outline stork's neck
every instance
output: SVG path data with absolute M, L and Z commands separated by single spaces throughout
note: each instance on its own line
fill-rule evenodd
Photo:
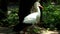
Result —
M 38 13 L 40 13 L 40 9 L 38 5 L 37 8 Z
M 38 2 L 39 1 L 35 2 L 34 6 L 37 12 L 40 13 L 40 7 L 39 9 L 40 3 Z

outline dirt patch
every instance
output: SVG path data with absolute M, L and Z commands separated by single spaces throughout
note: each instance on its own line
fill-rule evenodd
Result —
M 42 33 L 40 34 L 59 34 L 59 32 L 57 31 L 42 31 Z

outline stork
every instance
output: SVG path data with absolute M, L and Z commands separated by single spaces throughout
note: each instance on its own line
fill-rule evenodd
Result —
M 21 0 L 20 2 L 22 3 L 20 3 L 21 5 L 20 5 L 19 20 L 20 20 L 20 23 L 15 26 L 15 25 L 13 30 L 16 31 L 17 33 L 19 33 L 19 31 L 23 30 L 25 28 L 35 24 L 36 23 L 40 20 L 40 8 L 39 7 L 44 8 L 39 4 L 39 1 L 36 0 Z M 33 5 L 35 7 L 36 12 L 30 13 L 30 10 L 32 8 Z M 24 5 L 24 4 L 26 4 Z M 28 3 L 29 3 L 29 4 Z M 28 5 L 27 4 L 28 4 Z
M 29 23 L 27 24 L 31 23 L 29 24 L 34 24 L 38 22 L 40 19 L 40 14 L 41 16 L 40 9 L 39 7 L 44 8 L 40 5 L 39 1 L 36 1 L 33 6 L 35 9 L 34 8 L 33 13 L 29 14 L 24 18 L 23 23 Z M 34 11 L 35 11 L 35 12 L 34 13 Z

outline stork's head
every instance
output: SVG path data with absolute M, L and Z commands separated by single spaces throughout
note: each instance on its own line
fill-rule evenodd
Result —
M 43 9 L 43 6 L 39 5 L 41 6 L 38 7 Z
M 40 3 L 39 6 L 39 7 L 43 9 L 43 7 Z M 39 2 L 40 2 L 40 0 L 36 0 Z

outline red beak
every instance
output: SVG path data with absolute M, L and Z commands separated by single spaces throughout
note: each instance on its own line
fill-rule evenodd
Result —
M 39 5 L 41 6 L 38 7 L 43 9 L 43 6 Z

